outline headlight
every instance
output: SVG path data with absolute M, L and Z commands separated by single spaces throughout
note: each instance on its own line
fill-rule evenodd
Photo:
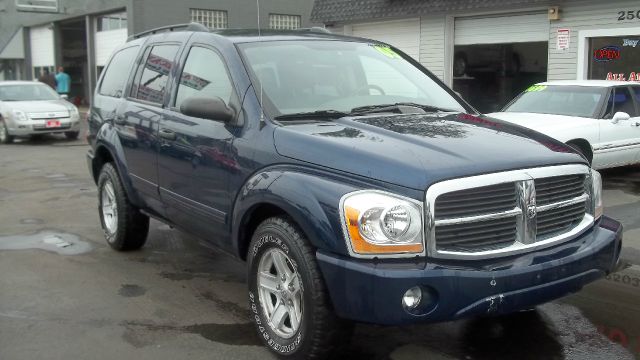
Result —
M 73 120 L 79 120 L 80 116 L 79 112 L 77 108 L 77 107 L 74 106 L 69 109 L 70 117 Z
M 592 186 L 592 194 L 591 198 L 593 205 L 594 213 L 593 211 L 594 219 L 599 219 L 603 214 L 602 189 L 602 180 L 601 176 L 599 172 L 595 170 L 591 170 Z
M 380 255 L 419 254 L 424 252 L 422 216 L 423 212 L 422 204 L 412 199 L 372 190 L 370 191 L 360 191 L 348 194 L 343 197 L 340 208 L 347 244 L 355 255 L 375 256 Z
M 26 113 L 20 110 L 13 110 L 13 119 L 17 121 L 27 121 L 28 119 Z

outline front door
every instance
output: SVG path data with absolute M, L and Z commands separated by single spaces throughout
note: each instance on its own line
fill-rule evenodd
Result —
M 159 134 L 161 141 L 159 156 L 159 176 L 161 197 L 166 205 L 168 216 L 179 225 L 202 237 L 223 244 L 227 233 L 225 225 L 230 209 L 231 200 L 228 194 L 228 175 L 236 166 L 230 154 L 230 146 L 235 128 L 221 121 L 186 116 L 179 111 L 183 101 L 191 97 L 218 97 L 237 110 L 237 98 L 223 60 L 215 49 L 202 45 L 194 45 L 188 51 L 183 70 L 179 77 L 172 106 L 165 111 L 160 125 Z
M 640 146 L 640 126 L 636 125 L 640 119 L 633 96 L 628 86 L 621 86 L 613 88 L 609 96 L 605 113 L 604 119 L 599 121 L 600 127 L 600 140 L 598 144 L 594 145 L 595 156 L 594 167 L 609 167 L 623 165 L 633 163 L 636 159 Z M 628 114 L 631 118 L 627 120 L 613 120 L 613 116 L 618 112 L 623 112 Z

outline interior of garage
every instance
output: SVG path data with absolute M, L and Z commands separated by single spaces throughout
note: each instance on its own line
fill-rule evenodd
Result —
M 548 42 L 527 42 L 525 43 L 482 44 L 474 45 L 460 45 L 454 47 L 453 72 L 453 89 L 459 93 L 472 105 L 481 112 L 486 113 L 499 110 L 518 94 L 531 85 L 537 82 L 545 81 L 547 77 L 548 51 Z
M 71 78 L 70 101 L 78 105 L 83 104 L 87 102 L 87 82 L 88 78 L 87 37 L 85 19 L 81 18 L 62 22 L 59 23 L 59 45 L 60 62 L 65 69 L 65 71 Z

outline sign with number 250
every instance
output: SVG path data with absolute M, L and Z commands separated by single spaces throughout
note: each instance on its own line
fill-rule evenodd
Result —
M 619 11 L 618 14 L 618 21 L 629 20 L 640 20 L 640 10 L 630 10 L 628 11 Z

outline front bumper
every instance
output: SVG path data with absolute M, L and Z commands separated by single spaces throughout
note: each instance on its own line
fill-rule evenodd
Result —
M 70 118 L 62 118 L 54 120 L 60 120 L 60 127 L 55 127 L 47 128 L 45 120 L 31 120 L 22 122 L 14 121 L 9 124 L 9 133 L 14 136 L 27 136 L 41 134 L 59 133 L 80 131 L 80 119 L 74 120 Z
M 622 239 L 622 224 L 604 216 L 593 228 L 572 240 L 551 248 L 510 257 L 485 260 L 461 261 L 438 261 L 424 260 L 391 262 L 387 260 L 369 261 L 343 257 L 318 251 L 317 258 L 331 297 L 336 312 L 341 317 L 357 321 L 389 325 L 453 320 L 474 315 L 503 314 L 530 308 L 577 291 L 587 284 L 614 270 L 619 258 Z M 402 297 L 407 290 L 417 285 L 433 291 L 434 305 L 426 307 L 424 313 L 414 314 L 407 312 L 402 305 Z

